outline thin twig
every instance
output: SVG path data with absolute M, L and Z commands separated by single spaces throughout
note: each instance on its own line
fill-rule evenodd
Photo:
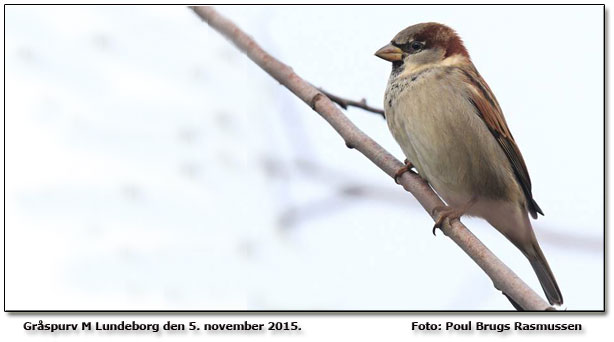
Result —
M 196 7 L 191 7 L 198 16 L 233 43 L 255 63 L 317 112 L 334 128 L 345 141 L 346 145 L 359 151 L 392 178 L 403 164 L 353 124 L 328 97 L 301 78 L 289 67 L 276 59 L 266 52 L 250 37 L 231 21 L 220 15 L 211 7 Z M 524 310 L 538 311 L 551 310 L 550 306 L 487 248 L 458 220 L 446 220 L 441 230 L 466 252 L 485 272 L 492 280 L 495 287 L 511 298 Z M 417 174 L 407 172 L 397 179 L 406 191 L 412 193 L 434 220 L 435 218 L 434 208 L 445 204 Z
M 369 106 L 364 98 L 359 101 L 351 100 L 340 97 L 330 93 L 321 88 L 318 88 L 319 91 L 325 95 L 332 101 L 336 103 L 344 109 L 348 110 L 348 107 L 355 107 L 363 109 L 363 110 L 378 114 L 385 118 L 385 114 L 384 110 L 377 108 Z

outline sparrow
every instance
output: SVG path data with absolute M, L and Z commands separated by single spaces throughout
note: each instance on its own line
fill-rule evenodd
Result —
M 476 69 L 462 40 L 452 28 L 432 22 L 413 25 L 399 32 L 390 43 L 377 51 L 374 55 L 393 63 L 385 94 L 384 103 L 386 121 L 390 130 L 406 157 L 406 166 L 397 172 L 398 176 L 414 167 L 448 205 L 435 209 L 436 221 L 434 229 L 439 228 L 445 219 L 455 220 L 464 215 L 483 218 L 499 231 L 525 255 L 535 272 L 549 302 L 554 305 L 561 305 L 564 301 L 559 287 L 534 234 L 529 215 L 535 219 L 544 213 L 533 198 L 531 181 L 525 162 L 504 118 L 502 111 L 492 91 Z

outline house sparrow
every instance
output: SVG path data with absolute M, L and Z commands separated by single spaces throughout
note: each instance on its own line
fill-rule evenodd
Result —
M 558 305 L 563 304 L 563 298 L 553 274 L 537 241 L 528 216 L 536 217 L 543 212 L 533 198 L 530 178 L 523 158 L 510 132 L 496 98 L 473 64 L 461 39 L 452 28 L 436 23 L 423 23 L 408 27 L 397 34 L 390 43 L 377 51 L 375 55 L 393 63 L 385 95 L 385 115 L 390 130 L 407 158 L 407 166 L 397 172 L 398 176 L 413 166 L 448 205 L 436 209 L 437 218 L 435 228 L 440 227 L 444 219 L 458 219 L 463 215 L 482 217 L 514 244 L 529 260 L 550 303 Z

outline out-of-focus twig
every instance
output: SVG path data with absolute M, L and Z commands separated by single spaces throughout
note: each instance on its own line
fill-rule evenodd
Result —
M 231 21 L 220 15 L 212 7 L 191 7 L 198 16 L 233 43 L 255 63 L 317 112 L 333 127 L 344 140 L 348 147 L 355 148 L 391 177 L 404 165 L 358 128 L 342 113 L 328 97 L 300 77 L 288 66 L 279 61 L 262 49 L 255 41 Z M 485 272 L 493 280 L 494 286 L 510 298 L 522 309 L 534 311 L 553 310 L 550 306 L 487 248 L 458 220 L 446 220 L 441 230 L 467 253 Z M 435 208 L 444 204 L 425 181 L 415 174 L 406 172 L 397 179 L 404 189 L 412 193 L 434 220 L 436 215 Z
M 330 93 L 321 88 L 318 88 L 319 91 L 325 95 L 332 101 L 336 103 L 344 109 L 348 109 L 348 107 L 356 107 L 373 113 L 378 114 L 385 118 L 385 114 L 384 110 L 369 106 L 364 98 L 359 101 L 352 100 L 343 98 Z

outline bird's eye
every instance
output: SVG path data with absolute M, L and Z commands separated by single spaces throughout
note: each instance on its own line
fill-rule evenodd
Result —
M 419 51 L 424 47 L 424 43 L 418 41 L 414 41 L 410 43 L 410 45 L 411 49 L 415 52 Z

